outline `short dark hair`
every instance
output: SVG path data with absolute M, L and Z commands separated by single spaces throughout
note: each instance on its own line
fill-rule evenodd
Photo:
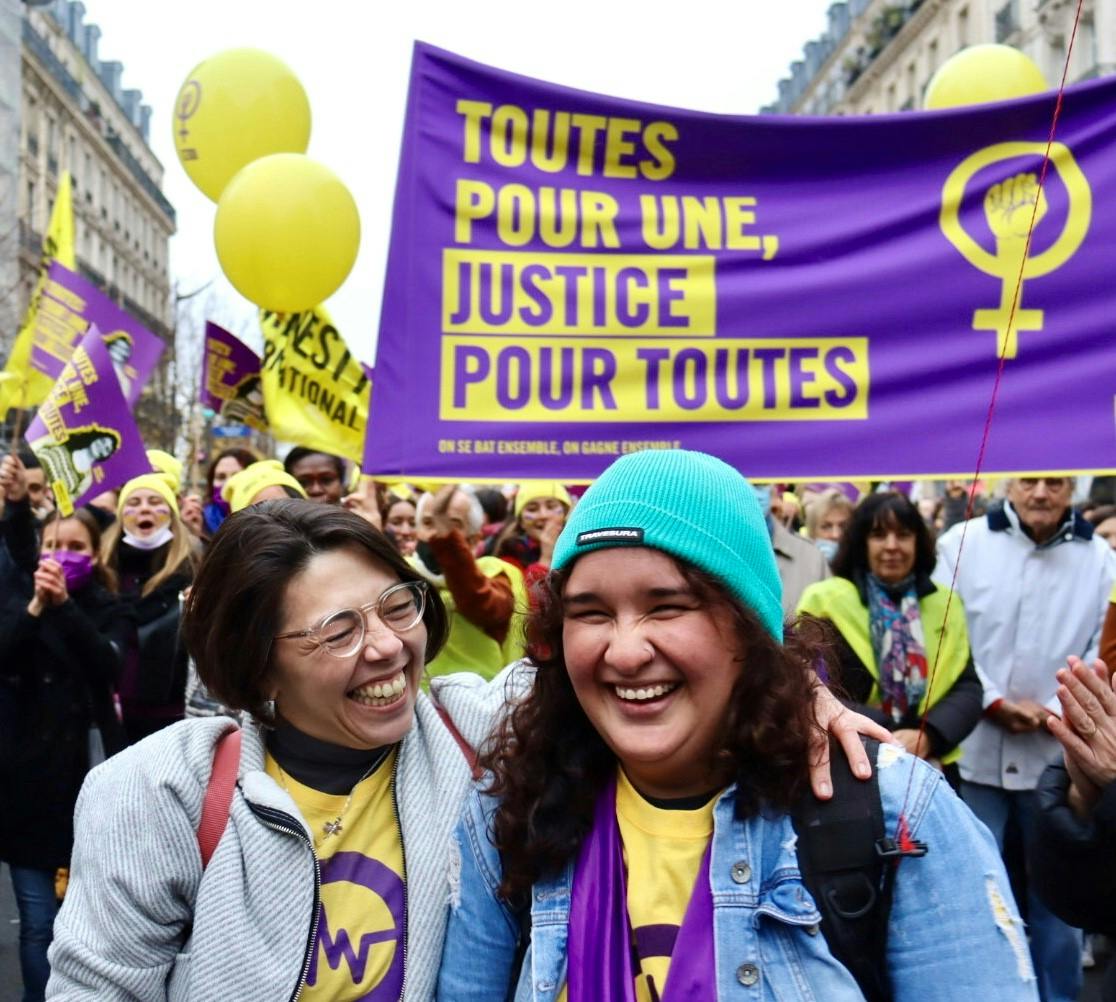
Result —
M 1094 527 L 1098 526 L 1107 520 L 1116 516 L 1116 505 L 1105 505 L 1101 506 L 1096 506 L 1083 515 Z
M 318 450 L 300 446 L 295 446 L 287 455 L 284 460 L 284 470 L 293 476 L 293 466 L 305 458 L 312 456 L 321 456 L 333 463 L 337 472 L 338 479 L 344 482 L 345 476 L 345 470 L 344 461 L 341 457 Z
M 404 582 L 423 580 L 399 554 L 390 540 L 363 518 L 338 506 L 324 506 L 300 499 L 266 501 L 228 517 L 214 535 L 196 577 L 183 615 L 182 628 L 187 648 L 195 660 L 199 677 L 213 696 L 233 710 L 247 710 L 260 720 L 265 719 L 266 688 L 273 638 L 281 627 L 282 604 L 287 583 L 303 570 L 314 555 L 348 547 L 362 550 Z M 448 619 L 437 590 L 429 587 L 423 619 L 427 629 L 426 663 L 436 656 L 448 636 Z
M 485 513 L 486 521 L 491 524 L 498 524 L 504 522 L 508 516 L 508 501 L 502 492 L 493 488 L 477 488 L 476 496 Z
M 23 466 L 28 470 L 37 469 L 41 469 L 41 464 L 34 452 L 28 449 L 19 450 L 18 457 Z
M 833 575 L 852 580 L 868 572 L 867 540 L 874 528 L 896 524 L 913 532 L 916 540 L 914 571 L 916 575 L 929 575 L 934 569 L 936 562 L 934 537 L 913 503 L 902 493 L 891 491 L 870 494 L 863 498 L 854 510 L 851 520 L 845 531 L 832 564 Z

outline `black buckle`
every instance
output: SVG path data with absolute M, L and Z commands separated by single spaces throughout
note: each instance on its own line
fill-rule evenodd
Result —
M 912 839 L 907 839 L 907 845 L 903 846 L 893 838 L 889 836 L 885 836 L 875 841 L 876 853 L 881 859 L 895 861 L 907 857 L 912 858 L 925 856 L 929 850 L 926 843 Z

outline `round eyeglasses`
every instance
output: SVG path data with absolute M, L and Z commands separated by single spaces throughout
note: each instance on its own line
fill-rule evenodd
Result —
M 344 609 L 328 614 L 316 625 L 307 629 L 276 635 L 274 639 L 308 638 L 331 655 L 340 658 L 348 657 L 360 650 L 365 640 L 368 614 L 372 612 L 381 623 L 396 634 L 403 633 L 417 626 L 423 615 L 427 594 L 425 582 L 403 582 L 389 588 L 376 600 L 358 608 Z

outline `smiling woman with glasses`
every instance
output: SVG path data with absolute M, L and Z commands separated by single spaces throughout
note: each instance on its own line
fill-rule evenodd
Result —
M 204 684 L 225 706 L 250 713 L 257 723 L 243 728 L 236 786 L 223 816 L 224 831 L 208 866 L 200 858 L 199 822 L 219 738 L 234 727 L 228 718 L 198 718 L 176 725 L 114 759 L 86 785 L 79 805 L 73 877 L 58 924 L 50 995 L 144 998 L 306 999 L 431 997 L 444 934 L 451 832 L 471 777 L 466 759 L 438 713 L 449 715 L 465 741 L 478 746 L 486 736 L 505 689 L 465 674 L 434 681 L 439 705 L 419 689 L 424 668 L 443 645 L 448 623 L 441 600 L 401 557 L 391 541 L 360 517 L 339 507 L 289 500 L 268 502 L 231 515 L 216 532 L 187 604 L 183 632 Z M 347 941 L 358 953 L 337 951 Z
M 378 622 L 396 634 L 404 633 L 416 627 L 422 619 L 426 597 L 426 582 L 401 582 L 389 588 L 377 600 L 353 609 L 343 609 L 329 614 L 313 627 L 277 635 L 274 640 L 310 638 L 316 646 L 337 657 L 348 657 L 360 650 L 365 641 L 367 617 L 372 614 Z

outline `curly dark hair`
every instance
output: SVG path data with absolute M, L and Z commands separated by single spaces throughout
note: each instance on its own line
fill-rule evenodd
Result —
M 871 493 L 863 498 L 854 510 L 852 518 L 845 531 L 832 564 L 833 574 L 853 581 L 868 571 L 867 543 L 869 535 L 877 527 L 900 526 L 914 533 L 916 544 L 914 574 L 928 576 L 934 569 L 936 562 L 935 542 L 932 534 L 913 503 L 903 494 L 896 492 Z
M 591 827 L 595 800 L 618 762 L 585 714 L 575 694 L 563 660 L 563 593 L 571 568 L 549 575 L 528 625 L 529 655 L 536 667 L 532 689 L 508 711 L 482 751 L 480 764 L 492 773 L 487 791 L 500 798 L 490 835 L 504 862 L 500 894 L 510 902 L 522 902 L 541 875 L 559 871 L 576 853 Z M 674 560 L 686 581 L 704 602 L 726 602 L 731 609 L 744 667 L 733 688 L 722 730 L 718 754 L 725 762 L 725 775 L 735 780 L 737 817 L 752 817 L 764 807 L 787 811 L 806 788 L 811 735 L 818 729 L 813 708 L 811 668 L 828 645 L 830 626 L 818 620 L 805 620 L 788 630 L 788 642 L 780 645 L 753 614 L 710 575 L 678 559 Z

